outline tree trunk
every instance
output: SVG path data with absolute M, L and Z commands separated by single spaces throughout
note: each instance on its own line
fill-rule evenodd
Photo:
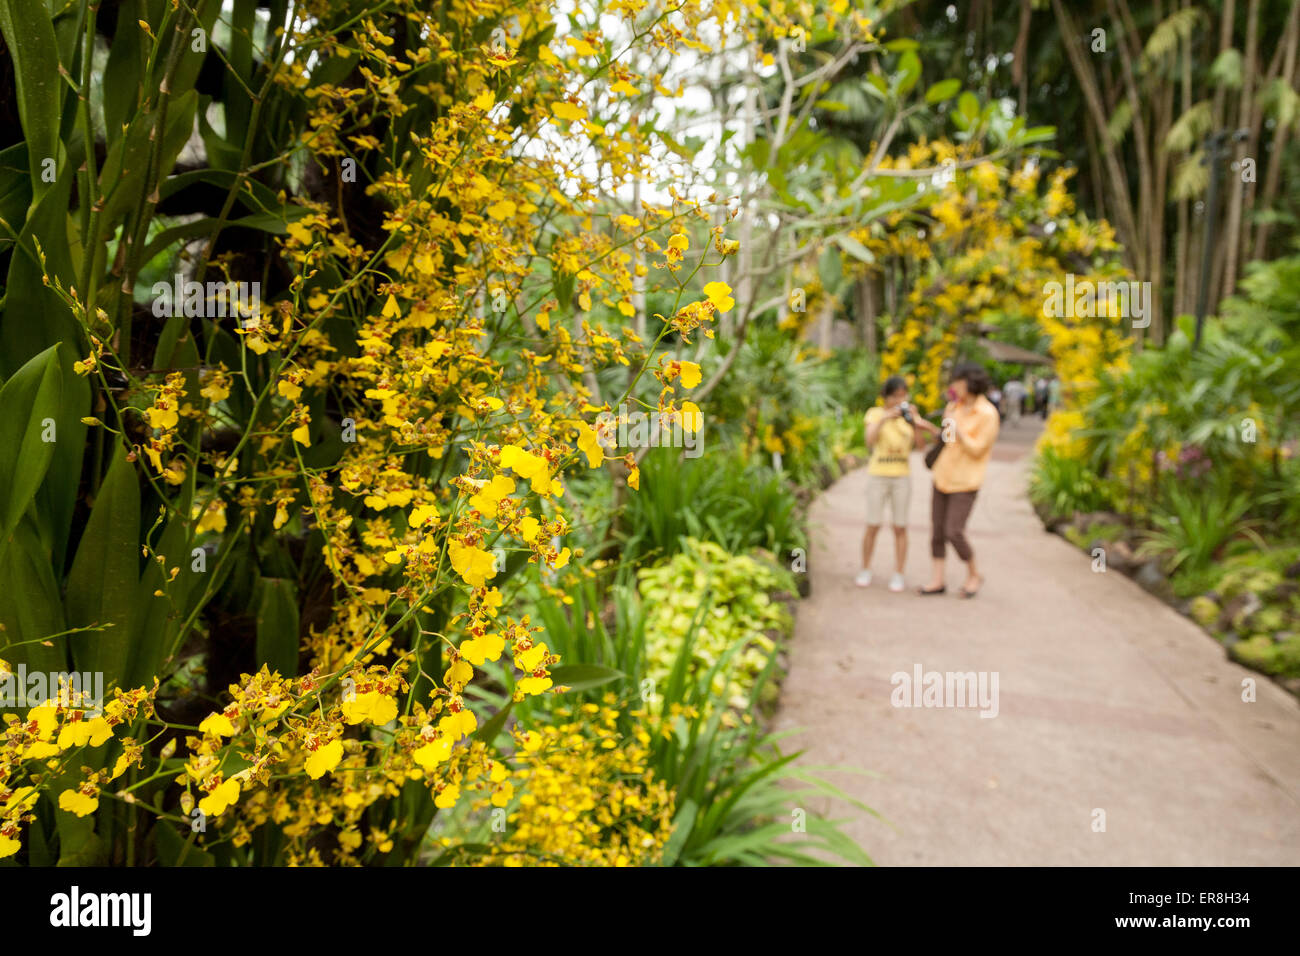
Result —
M 1175 246 L 1175 280 L 1173 317 L 1177 317 L 1191 311 L 1189 260 L 1190 248 L 1190 204 L 1188 199 L 1183 198 L 1178 201 L 1177 218 L 1177 234 Z M 1193 37 L 1188 36 L 1180 41 L 1180 116 L 1193 106 L 1192 65 L 1195 53 Z M 1188 9 L 1193 0 L 1182 0 L 1181 9 Z
M 1268 209 L 1275 199 L 1279 187 L 1284 153 L 1289 137 L 1289 128 L 1279 125 L 1275 130 L 1269 158 L 1264 188 L 1259 204 L 1261 208 Z M 1283 49 L 1284 53 L 1280 76 L 1294 87 L 1297 82 L 1296 72 L 1297 42 L 1300 37 L 1300 0 L 1293 0 L 1284 31 Z M 1263 221 L 1257 227 L 1252 247 L 1252 258 L 1265 258 L 1267 254 L 1267 244 L 1271 227 L 1268 221 Z
M 1020 13 L 1018 31 L 1013 53 L 1012 76 L 1018 88 L 1018 114 L 1024 117 L 1027 113 L 1028 85 L 1029 72 L 1027 59 L 1032 13 L 1032 0 L 1020 0 Z
M 1221 15 L 1219 37 L 1218 56 L 1232 48 L 1235 16 L 1235 0 L 1224 0 Z M 1217 84 L 1213 99 L 1211 133 L 1224 129 L 1225 114 L 1226 88 L 1221 84 Z M 1207 307 L 1212 311 L 1216 309 L 1223 276 L 1221 257 L 1216 257 L 1212 249 L 1211 254 L 1212 272 L 1209 291 L 1209 303 Z M 1208 242 L 1213 234 L 1221 234 L 1221 230 L 1216 229 L 1219 223 L 1210 221 L 1210 211 L 1207 207 L 1204 222 L 1205 231 L 1201 242 Z
M 1168 200 L 1168 183 L 1170 159 L 1165 143 L 1173 120 L 1174 84 L 1167 75 L 1161 77 L 1152 144 L 1155 161 L 1155 177 L 1153 185 L 1153 219 L 1150 262 L 1152 287 L 1150 325 L 1147 335 L 1157 346 L 1164 343 L 1166 318 L 1164 293 L 1166 272 L 1166 223 Z M 1156 3 L 1157 19 L 1163 19 L 1162 4 Z
M 1144 254 L 1125 171 L 1106 132 L 1107 117 L 1096 75 L 1080 49 L 1076 24 L 1060 0 L 1051 1 L 1062 35 L 1062 42 L 1086 103 L 1090 120 L 1095 125 L 1105 161 L 1107 173 L 1115 188 L 1116 226 L 1132 271 L 1140 276 L 1146 272 L 1142 258 Z
M 1234 164 L 1227 216 L 1225 259 L 1222 295 L 1229 296 L 1234 292 L 1238 269 L 1238 260 L 1242 234 L 1243 207 L 1246 201 L 1246 193 L 1240 161 L 1246 157 L 1255 155 L 1254 140 L 1237 144 L 1234 150 Z M 1253 96 L 1257 72 L 1257 45 L 1259 0 L 1249 0 L 1247 16 L 1247 34 L 1237 128 L 1248 127 L 1255 130 Z

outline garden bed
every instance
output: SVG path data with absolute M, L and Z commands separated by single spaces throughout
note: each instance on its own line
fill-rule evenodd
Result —
M 1110 512 L 1076 512 L 1071 518 L 1053 514 L 1041 505 L 1036 508 L 1047 530 L 1056 533 L 1096 558 L 1098 548 L 1103 552 L 1106 570 L 1120 571 L 1197 623 L 1224 646 L 1231 660 L 1271 677 L 1290 692 L 1300 697 L 1300 547 L 1240 554 L 1216 564 L 1211 577 L 1166 575 L 1159 556 L 1143 556 L 1139 534 L 1123 516 Z M 1199 589 L 1208 580 L 1213 585 Z

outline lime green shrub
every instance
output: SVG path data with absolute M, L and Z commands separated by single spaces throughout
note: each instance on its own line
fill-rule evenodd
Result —
M 665 562 L 638 572 L 641 595 L 648 609 L 646 650 L 648 676 L 658 682 L 666 681 L 702 607 L 704 614 L 690 647 L 692 673 L 713 668 L 726 653 L 736 648 L 729 675 L 714 674 L 714 689 L 730 706 L 743 707 L 754 682 L 778 647 L 769 632 L 788 635 L 793 622 L 784 605 L 770 596 L 771 592 L 794 591 L 793 576 L 776 565 L 747 556 L 729 554 L 719 544 L 686 538 L 683 551 Z M 776 696 L 775 684 L 767 684 L 770 699 Z

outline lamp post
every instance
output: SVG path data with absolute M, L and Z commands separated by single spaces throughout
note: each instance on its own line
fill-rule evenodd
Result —
M 1199 348 L 1207 309 L 1211 271 L 1211 263 L 1215 237 L 1214 232 L 1217 216 L 1219 186 L 1224 162 L 1230 154 L 1229 144 L 1244 141 L 1248 135 L 1248 130 L 1240 129 L 1232 133 L 1220 130 L 1207 137 L 1203 162 L 1210 166 L 1210 172 L 1205 211 L 1206 218 L 1203 240 L 1201 271 L 1196 307 L 1196 321 L 1193 348 Z

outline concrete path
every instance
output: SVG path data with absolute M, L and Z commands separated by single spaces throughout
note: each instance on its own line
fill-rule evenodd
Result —
M 1300 705 L 1273 682 L 1229 661 L 1215 640 L 1118 572 L 1093 573 L 1089 556 L 1044 530 L 1023 494 L 1035 422 L 1004 430 L 968 528 L 988 583 L 974 601 L 956 597 L 963 569 L 949 550 L 949 594 L 921 599 L 913 591 L 928 575 L 929 473 L 914 455 L 907 593 L 885 589 L 893 564 L 893 536 L 883 528 L 873 563 L 877 579 L 869 589 L 855 588 L 865 507 L 865 469 L 846 475 L 815 502 L 811 514 L 811 597 L 801 603 L 776 729 L 805 728 L 789 745 L 805 750 L 802 765 L 857 768 L 875 776 L 828 771 L 825 776 L 881 814 L 888 824 L 829 799 L 816 809 L 853 820 L 848 829 L 879 865 L 1300 865 Z M 998 678 L 998 715 L 982 718 L 978 707 L 892 707 L 892 675 L 918 667 L 924 672 L 985 672 Z M 1245 678 L 1255 679 L 1256 702 L 1241 701 Z

